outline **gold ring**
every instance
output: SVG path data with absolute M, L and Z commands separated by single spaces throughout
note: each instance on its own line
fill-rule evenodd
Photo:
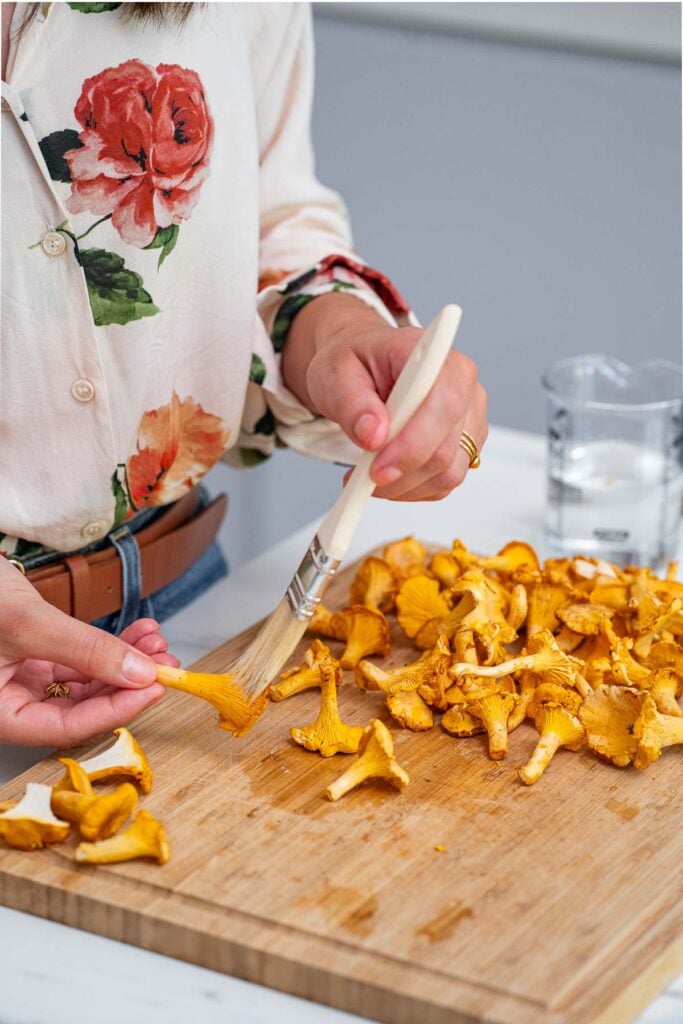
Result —
M 68 684 L 62 683 L 51 683 L 44 688 L 44 696 L 43 700 L 47 700 L 54 697 L 57 698 L 65 698 L 69 696 L 70 692 L 70 688 Z
M 467 431 L 463 431 L 459 440 L 459 444 L 469 457 L 469 469 L 476 469 L 481 465 L 480 461 L 478 445 L 472 436 Z
M 22 562 L 16 559 L 9 557 L 8 560 L 9 563 L 19 570 L 22 575 L 26 575 L 26 571 L 25 567 Z

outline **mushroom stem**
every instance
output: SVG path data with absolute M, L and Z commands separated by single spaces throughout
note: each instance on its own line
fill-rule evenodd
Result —
M 552 732 L 547 732 L 540 737 L 532 754 L 527 763 L 518 770 L 519 777 L 527 786 L 536 782 L 547 768 L 558 749 L 562 744 L 562 739 L 559 734 Z

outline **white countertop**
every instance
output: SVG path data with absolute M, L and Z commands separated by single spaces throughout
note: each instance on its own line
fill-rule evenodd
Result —
M 69 1024 L 84 1013 L 92 1024 L 185 1024 L 192 1020 L 205 1024 L 362 1024 L 362 1019 L 227 976 L 22 913 L 0 908 L 0 1024 Z M 494 427 L 478 471 L 470 473 L 465 485 L 443 502 L 418 504 L 370 502 L 348 559 L 386 541 L 412 532 L 424 539 L 447 544 L 458 535 L 473 549 L 493 553 L 514 536 L 529 541 L 543 555 L 542 520 L 544 501 L 544 443 L 541 437 Z M 315 531 L 315 523 L 305 527 L 223 581 L 163 626 L 173 651 L 186 666 L 274 608 Z M 683 1019 L 683 980 L 682 976 L 638 1018 L 638 1024 L 679 1024 Z M 43 755 L 40 751 L 0 747 L 0 783 L 10 779 Z

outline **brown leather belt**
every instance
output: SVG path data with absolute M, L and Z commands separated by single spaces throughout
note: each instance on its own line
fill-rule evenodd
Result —
M 142 577 L 142 597 L 146 597 L 173 581 L 188 569 L 214 541 L 227 507 L 227 496 L 222 494 L 198 512 L 200 496 L 196 488 L 134 534 L 140 549 Z M 122 580 L 121 561 L 114 545 L 86 555 L 78 553 L 67 555 L 57 562 L 28 571 L 25 575 L 46 601 L 79 620 L 88 621 L 119 611 L 122 603 Z

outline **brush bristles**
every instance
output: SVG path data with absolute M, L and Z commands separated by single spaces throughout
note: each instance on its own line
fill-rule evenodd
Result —
M 286 596 L 280 602 L 250 645 L 229 669 L 229 673 L 248 699 L 254 699 L 262 693 L 278 674 L 303 636 L 309 621 L 300 621 L 294 617 Z

